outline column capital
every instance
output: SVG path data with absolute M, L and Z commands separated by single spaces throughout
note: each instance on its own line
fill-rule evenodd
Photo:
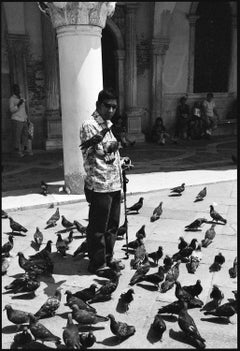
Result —
M 200 16 L 192 14 L 188 14 L 187 17 L 189 21 L 190 26 L 191 25 L 195 25 L 197 20 L 201 17 Z
M 125 50 L 115 50 L 114 55 L 117 59 L 122 60 L 124 60 L 125 56 Z
M 169 46 L 169 42 L 170 42 L 169 38 L 165 37 L 160 37 L 162 38 L 153 38 L 151 42 L 151 43 L 153 54 L 160 55 L 165 55 L 167 50 L 168 50 Z
M 114 13 L 116 2 L 44 2 L 45 6 L 44 10 L 45 14 L 50 17 L 54 28 L 71 25 L 88 25 L 97 26 L 103 28 L 105 27 L 107 17 L 111 17 Z

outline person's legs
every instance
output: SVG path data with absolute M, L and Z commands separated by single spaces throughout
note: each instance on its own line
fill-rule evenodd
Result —
M 102 193 L 92 192 L 91 201 L 89 211 L 89 223 L 87 229 L 87 241 L 89 260 L 90 258 L 89 266 L 89 270 L 93 272 L 100 267 L 106 264 L 106 252 L 105 233 L 108 229 L 108 225 L 112 203 L 112 196 L 108 193 Z
M 117 235 L 117 231 L 119 226 L 120 214 L 121 193 L 122 192 L 118 191 L 117 192 L 109 193 L 112 198 L 111 206 L 108 224 L 107 231 L 103 234 L 105 235 L 106 253 L 106 258 L 107 264 L 112 260 L 114 251 L 114 247 Z
M 21 141 L 21 137 L 24 124 L 23 122 L 15 121 L 17 120 L 12 120 L 13 124 L 13 129 L 14 141 L 15 149 L 18 150 L 19 155 L 22 157 L 23 155 Z
M 23 125 L 21 135 L 21 144 L 24 151 L 26 149 L 28 153 L 28 126 L 27 122 L 23 122 Z

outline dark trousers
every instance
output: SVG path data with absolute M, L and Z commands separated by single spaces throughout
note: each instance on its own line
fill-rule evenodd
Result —
M 118 226 L 119 228 L 120 211 L 121 191 L 110 192 L 106 193 L 102 193 L 91 191 L 89 213 L 89 223 L 87 229 L 87 240 L 88 254 L 90 261 L 89 265 L 94 269 L 99 267 L 104 264 L 109 262 L 113 256 L 113 252 L 117 234 Z M 88 195 L 89 197 L 89 190 Z

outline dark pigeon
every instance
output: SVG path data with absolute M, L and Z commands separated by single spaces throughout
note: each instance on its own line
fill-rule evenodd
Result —
M 123 340 L 133 335 L 136 331 L 135 327 L 133 326 L 128 325 L 127 323 L 121 322 L 117 322 L 115 318 L 112 314 L 109 314 L 108 316 L 110 320 L 110 329 L 111 331 L 118 339 Z
M 154 318 L 154 320 L 151 326 L 151 327 L 156 335 L 162 340 L 162 336 L 163 334 L 166 330 L 166 324 L 160 313 L 157 313 Z
M 64 228 L 69 228 L 74 226 L 74 224 L 66 219 L 64 215 L 60 216 L 62 217 L 62 219 L 61 223 Z
M 123 309 L 123 310 L 127 312 L 129 308 L 130 303 L 132 302 L 134 298 L 133 297 L 134 291 L 131 287 L 126 293 L 122 293 L 120 296 L 119 301 Z
M 33 314 L 29 313 L 30 324 L 29 327 L 30 330 L 35 339 L 35 341 L 38 340 L 42 341 L 42 343 L 46 342 L 47 341 L 55 342 L 56 345 L 60 344 L 61 340 L 62 339 L 55 335 L 48 329 L 42 324 L 38 321 L 37 316 L 36 318 Z
M 20 224 L 12 219 L 12 217 L 8 217 L 10 222 L 10 227 L 12 230 L 12 232 L 22 232 L 26 233 L 28 230 Z
M 197 296 L 198 297 L 199 293 L 200 295 L 203 289 L 202 284 L 201 286 L 201 281 L 198 279 L 194 285 L 183 286 L 183 289 L 193 296 L 193 297 Z
M 127 213 L 132 212 L 140 213 L 139 212 L 139 211 L 142 207 L 143 206 L 143 202 L 144 198 L 142 197 L 140 197 L 138 202 L 131 206 L 127 208 Z
M 150 216 L 150 221 L 153 222 L 157 220 L 161 217 L 163 211 L 162 208 L 163 202 L 161 201 L 159 205 L 153 210 L 153 213 L 151 217 Z
M 72 316 L 75 321 L 76 321 L 80 324 L 96 324 L 101 322 L 105 322 L 109 319 L 107 317 L 101 316 L 93 312 L 84 310 L 79 308 L 77 305 L 72 305 Z
M 146 238 L 145 225 L 142 225 L 140 229 L 136 232 L 136 238 L 143 239 L 141 238 Z
M 188 244 L 181 235 L 179 238 L 179 240 L 178 249 L 181 250 L 188 246 Z
M 22 252 L 18 252 L 19 259 L 18 262 L 20 267 L 27 272 L 30 271 L 32 271 L 37 275 L 47 274 L 48 275 L 52 274 L 53 270 L 53 263 L 49 257 L 47 255 L 45 259 L 28 260 L 25 258 Z
M 151 267 L 151 265 L 148 259 L 148 255 L 146 253 L 145 258 L 145 259 L 140 266 L 139 266 L 134 274 L 130 280 L 130 281 L 129 285 L 133 285 L 141 281 L 144 276 L 148 273 Z
M 216 210 L 215 212 L 213 205 L 210 205 L 210 215 L 214 221 L 218 222 L 219 221 L 224 223 L 225 225 L 227 222 L 227 220 L 222 217 Z
M 82 349 L 82 345 L 83 346 L 80 341 L 79 334 L 78 325 L 74 324 L 72 320 L 72 315 L 73 314 L 69 313 L 66 327 L 64 328 L 63 335 L 63 340 L 67 348 L 74 349 Z
M 74 220 L 73 223 L 75 226 L 78 232 L 79 232 L 83 235 L 82 236 L 85 234 L 86 234 L 87 227 L 82 225 L 81 223 L 76 220 Z
M 46 258 L 49 254 L 50 252 L 51 254 L 51 246 L 52 242 L 53 241 L 49 240 L 46 245 L 42 250 L 37 253 L 33 255 L 31 255 L 29 256 L 29 260 L 46 259 Z
M 36 227 L 36 230 L 33 236 L 35 243 L 40 246 L 42 244 L 43 240 L 43 235 L 41 231 L 40 231 L 38 227 Z
M 185 183 L 180 184 L 182 185 L 169 189 L 171 190 L 171 193 L 175 193 L 180 194 L 185 190 Z
M 194 202 L 202 201 L 206 196 L 207 194 L 207 189 L 205 186 L 197 195 L 195 200 Z
M 8 214 L 3 210 L 2 211 L 1 218 L 4 219 L 8 218 Z
M 41 181 L 40 186 L 41 190 L 41 194 L 45 196 L 48 194 L 48 184 L 47 184 L 43 181 Z
M 215 229 L 214 229 L 216 225 L 217 224 L 212 224 L 210 228 L 206 231 L 204 239 L 202 241 L 202 247 L 206 248 L 207 247 L 211 244 L 216 235 Z
M 96 338 L 92 331 L 87 332 L 89 333 L 80 333 L 79 335 L 80 341 L 84 350 L 93 346 L 96 341 Z
M 66 305 L 72 308 L 73 305 L 77 305 L 79 309 L 89 311 L 96 313 L 96 309 L 91 306 L 87 303 L 85 302 L 81 299 L 73 295 L 70 290 L 66 290 L 65 292 L 66 296 Z
M 4 311 L 5 309 L 6 311 L 8 320 L 13 323 L 17 325 L 19 330 L 19 327 L 21 324 L 25 324 L 29 322 L 29 314 L 26 312 L 21 310 L 15 309 L 13 309 L 11 305 L 5 305 Z
M 14 245 L 13 240 L 13 235 L 10 234 L 8 238 L 8 242 L 5 243 L 2 247 L 1 253 L 4 254 L 9 254 L 11 250 L 12 250 Z
M 34 315 L 36 317 L 39 319 L 47 318 L 50 317 L 54 316 L 57 309 L 59 308 L 61 299 L 61 287 L 60 287 L 56 289 L 54 296 L 49 296 L 46 301 Z
M 227 302 L 227 303 L 221 305 L 210 311 L 206 311 L 205 310 L 204 315 L 210 315 L 217 316 L 221 318 L 225 318 L 230 322 L 229 318 L 231 317 L 237 312 L 236 309 L 235 305 L 231 302 Z
M 159 288 L 159 284 L 164 280 L 164 271 L 162 266 L 160 266 L 157 272 L 145 275 L 142 277 L 141 281 L 145 281 L 149 282 L 153 284 L 158 288 Z
M 163 254 L 163 250 L 162 246 L 159 246 L 157 251 L 149 253 L 148 256 L 148 257 L 152 259 L 155 265 L 158 265 L 158 261 L 162 258 Z
M 2 276 L 6 274 L 10 264 L 10 258 L 8 257 L 3 257 L 2 255 Z
M 83 289 L 72 294 L 72 296 L 74 296 L 86 302 L 94 297 L 96 292 L 97 286 L 96 284 L 91 284 L 90 287 L 86 288 Z
M 127 219 L 125 219 L 124 223 L 118 228 L 117 233 L 117 238 L 121 238 L 126 234 L 127 226 Z
M 229 272 L 229 273 L 230 278 L 236 278 L 237 274 L 237 258 L 236 256 L 233 262 L 233 267 L 230 268 L 228 272 Z
M 61 234 L 57 234 L 58 238 L 56 242 L 56 244 L 57 252 L 61 254 L 62 256 L 66 256 L 66 251 L 70 249 L 69 248 L 68 243 L 64 240 L 62 238 Z
M 73 257 L 76 257 L 78 255 L 87 253 L 88 249 L 87 246 L 87 242 L 85 239 L 75 251 L 74 250 Z
M 224 262 L 225 262 L 225 258 L 220 251 L 215 257 L 214 260 L 213 264 L 209 267 L 209 271 L 211 272 L 215 272 L 221 270 L 221 268 Z
M 184 227 L 188 230 L 196 230 L 200 228 L 203 223 L 207 223 L 207 219 L 205 218 L 197 218 L 197 219 L 193 221 L 193 222 L 188 225 L 187 225 Z
M 28 331 L 28 327 L 26 326 L 24 326 L 23 329 L 24 330 L 20 333 L 15 334 L 14 339 L 14 349 L 16 345 L 16 348 L 24 348 L 25 345 L 30 343 L 33 339 L 31 335 Z
M 107 132 L 111 131 L 110 130 L 109 128 L 103 128 L 99 133 L 94 135 L 94 136 L 87 140 L 83 142 L 79 145 L 81 149 L 88 149 L 89 147 L 93 147 L 95 146 L 102 141 Z

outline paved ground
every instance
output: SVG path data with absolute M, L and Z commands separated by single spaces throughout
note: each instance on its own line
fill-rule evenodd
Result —
M 195 237 L 200 241 L 211 224 L 204 224 L 200 232 L 185 232 L 184 227 L 198 217 L 205 217 L 210 220 L 209 205 L 215 202 L 217 211 L 227 218 L 227 225 L 216 225 L 216 236 L 213 243 L 208 248 L 202 249 L 203 259 L 195 274 L 188 274 L 184 262 L 180 266 L 180 282 L 184 285 L 193 284 L 200 278 L 204 289 L 200 296 L 204 303 L 208 302 L 213 283 L 217 284 L 225 296 L 223 303 L 233 297 L 232 290 L 237 289 L 237 280 L 229 277 L 228 270 L 237 254 L 237 168 L 231 161 L 231 154 L 236 152 L 236 140 L 232 138 L 228 139 L 209 142 L 203 149 L 202 141 L 198 141 L 198 146 L 190 145 L 173 145 L 162 148 L 150 144 L 147 151 L 141 146 L 126 151 L 135 165 L 135 173 L 129 175 L 127 203 L 131 205 L 138 200 L 140 193 L 144 198 L 144 206 L 138 215 L 129 215 L 129 241 L 134 240 L 136 232 L 142 225 L 146 224 L 146 234 L 145 245 L 148 252 L 154 251 L 160 244 L 164 250 L 164 256 L 177 251 L 178 238 L 182 235 L 188 242 Z M 53 242 L 51 255 L 54 262 L 54 273 L 52 278 L 40 277 L 41 284 L 35 296 L 31 299 L 4 293 L 2 300 L 3 306 L 9 303 L 15 308 L 34 313 L 59 285 L 63 288 L 63 293 L 68 289 L 74 292 L 88 286 L 95 281 L 99 287 L 104 280 L 87 272 L 88 259 L 73 258 L 72 254 L 84 239 L 76 231 L 67 256 L 64 260 L 57 254 L 55 249 L 56 231 L 63 228 L 60 222 L 55 228 L 44 230 L 46 221 L 58 206 L 61 214 L 70 220 L 76 219 L 84 225 L 87 225 L 88 206 L 82 197 L 74 199 L 69 195 L 62 195 L 64 199 L 60 201 L 55 194 L 48 195 L 49 199 L 42 203 L 42 197 L 32 188 L 18 189 L 14 191 L 6 187 L 2 200 L 3 208 L 9 211 L 12 217 L 29 229 L 25 236 L 16 236 L 8 273 L 2 279 L 3 287 L 24 271 L 18 266 L 17 252 L 22 251 L 26 257 L 36 251 L 30 246 L 37 225 L 44 234 L 44 245 L 50 238 Z M 117 309 L 118 299 L 121 293 L 127 291 L 129 281 L 134 272 L 130 267 L 130 258 L 126 261 L 122 246 L 125 240 L 116 242 L 115 257 L 123 259 L 125 266 L 117 289 L 109 302 L 93 304 L 99 314 L 106 315 L 110 312 L 119 320 L 136 326 L 136 334 L 120 344 L 111 333 L 108 322 L 98 324 L 103 329 L 93 330 L 98 342 L 91 348 L 105 349 L 132 348 L 186 348 L 195 348 L 194 344 L 181 333 L 175 317 L 165 316 L 167 329 L 161 342 L 153 338 L 149 331 L 153 319 L 159 308 L 175 300 L 174 289 L 163 294 L 146 284 L 134 286 L 135 295 L 128 314 L 122 314 Z M 231 319 L 232 324 L 228 324 L 223 320 L 205 315 L 196 308 L 189 312 L 194 319 L 202 336 L 206 339 L 206 348 L 237 348 L 237 318 L 235 314 Z M 65 295 L 55 317 L 40 321 L 54 333 L 61 337 L 69 309 L 64 305 Z M 2 317 L 2 345 L 5 350 L 9 348 L 16 330 L 15 326 L 7 320 L 5 311 Z M 217 252 L 222 252 L 226 260 L 220 272 L 210 273 L 209 268 Z M 169 197 L 169 188 L 180 183 L 187 178 L 186 189 L 181 197 Z M 149 220 L 153 210 L 163 200 L 163 213 L 161 218 L 152 224 Z M 9 219 L 2 219 L 2 240 L 4 244 L 10 232 Z M 207 197 L 201 202 L 194 203 L 195 195 L 207 184 Z M 170 150 L 177 149 L 173 163 L 179 158 L 177 169 L 170 165 Z M 14 162 L 11 175 L 15 174 L 15 182 L 17 185 L 21 170 Z M 29 206 L 22 205 L 23 211 L 19 210 L 18 199 L 23 202 L 28 198 Z M 52 154 L 51 166 L 62 160 Z M 146 174 L 146 161 L 153 173 Z M 197 156 L 203 152 L 206 157 L 201 161 Z M 57 181 L 52 174 L 46 181 Z M 3 158 L 3 165 L 9 164 L 9 159 Z M 26 159 L 18 162 L 22 165 L 28 163 Z M 33 161 L 29 161 L 30 168 L 37 156 L 33 156 Z M 7 170 L 2 181 L 7 182 Z M 195 155 L 189 156 L 190 151 L 195 149 Z M 43 175 L 42 168 L 38 168 L 38 174 Z M 55 347 L 54 343 L 46 343 L 47 346 Z M 30 348 L 39 348 L 39 342 Z M 152 267 L 150 272 L 154 272 L 157 267 Z M 122 211 L 121 222 L 125 219 Z M 177 156 L 179 149 L 183 151 Z M 47 162 L 46 153 L 43 158 Z M 63 181 L 60 176 L 58 181 Z

